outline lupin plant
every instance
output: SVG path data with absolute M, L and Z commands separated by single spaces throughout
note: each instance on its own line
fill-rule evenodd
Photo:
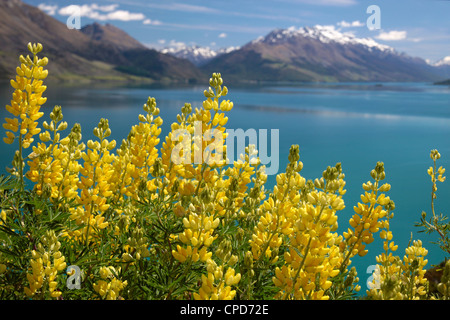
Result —
M 28 49 L 32 55 L 20 56 L 21 65 L 16 68 L 17 75 L 15 80 L 10 81 L 11 85 L 15 90 L 12 96 L 11 105 L 6 105 L 6 110 L 14 116 L 14 118 L 6 118 L 3 127 L 7 130 L 4 142 L 11 145 L 17 137 L 19 145 L 13 161 L 15 173 L 20 178 L 20 186 L 23 190 L 24 184 L 23 178 L 24 160 L 24 149 L 29 148 L 34 139 L 35 135 L 39 134 L 41 130 L 38 126 L 37 120 L 41 118 L 44 114 L 39 108 L 48 100 L 42 96 L 47 87 L 43 85 L 43 81 L 47 76 L 49 72 L 43 68 L 49 63 L 46 57 L 40 59 L 37 54 L 42 51 L 43 47 L 41 44 L 34 44 L 28 43 Z
M 339 234 L 338 220 L 345 208 L 345 175 L 341 163 L 326 168 L 320 178 L 308 181 L 300 174 L 303 168 L 298 144 L 291 147 L 285 172 L 279 173 L 272 191 L 266 187 L 267 175 L 254 145 L 249 145 L 236 161 L 228 161 L 225 147 L 227 115 L 235 104 L 226 98 L 228 91 L 219 72 L 212 75 L 202 106 L 193 110 L 190 103 L 185 104 L 160 146 L 161 121 L 155 98 L 149 97 L 128 136 L 117 146 L 114 140 L 108 141 L 111 131 L 107 119 L 101 119 L 94 131 L 95 139 L 83 144 L 80 124 L 75 124 L 64 138 L 63 133 L 68 127 L 60 106 L 55 106 L 50 115 L 50 122 L 37 122 L 43 115 L 39 108 L 47 100 L 43 97 L 47 58 L 37 57 L 43 48 L 41 44 L 28 44 L 32 56 L 21 57 L 16 79 L 10 82 L 14 90 L 12 104 L 5 107 L 14 117 L 5 119 L 6 143 L 18 143 L 10 175 L 0 179 L 0 299 L 241 299 L 354 299 L 361 288 L 357 272 L 351 261 L 366 254 L 377 233 L 384 242 L 384 252 L 377 257 L 378 269 L 374 285 L 366 294 L 369 299 L 423 299 L 429 297 L 425 271 L 427 251 L 418 239 L 407 248 L 403 260 L 391 253 L 397 250 L 389 225 L 396 205 L 386 194 L 391 186 L 382 182 L 386 176 L 383 163 L 379 162 L 371 172 L 372 181 L 363 184 L 364 191 L 346 230 Z M 429 171 L 433 183 L 432 204 L 435 198 L 436 181 L 443 181 L 444 168 L 435 169 L 439 153 L 432 151 L 433 166 Z M 449 299 L 449 266 L 447 262 L 437 298 Z M 447 229 L 439 221 L 432 207 L 433 220 L 423 222 L 427 229 L 444 233 Z M 448 248 L 448 238 L 443 237 L 443 249 Z M 69 285 L 75 276 L 80 286 Z M 23 154 L 30 146 L 33 151 L 28 155 Z M 40 142 L 34 143 L 34 137 L 39 134 Z
M 435 200 L 437 197 L 437 182 L 444 182 L 446 178 L 444 175 L 446 169 L 441 166 L 437 169 L 437 160 L 439 160 L 441 156 L 438 150 L 435 149 L 430 151 L 430 157 L 433 162 L 433 166 L 430 166 L 427 172 L 431 179 L 432 184 L 431 197 L 431 211 L 432 215 L 427 221 L 427 213 L 423 210 L 421 217 L 421 221 L 415 225 L 421 228 L 420 232 L 433 233 L 437 233 L 439 237 L 439 241 L 437 243 L 442 250 L 449 254 L 450 254 L 450 224 L 447 220 L 447 218 L 443 213 L 437 214 L 435 210 Z

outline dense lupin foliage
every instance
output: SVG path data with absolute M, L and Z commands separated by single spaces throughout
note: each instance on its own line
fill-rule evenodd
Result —
M 186 102 L 159 150 L 162 120 L 154 98 L 149 98 L 143 107 L 145 113 L 138 116 L 139 124 L 132 127 L 128 136 L 120 145 L 108 140 L 111 132 L 107 119 L 102 119 L 94 130 L 95 139 L 83 144 L 80 124 L 75 124 L 68 134 L 61 107 L 56 105 L 50 115 L 51 122 L 37 123 L 43 114 L 39 108 L 46 101 L 44 97 L 47 59 L 37 57 L 43 46 L 30 44 L 28 49 L 33 56 L 21 57 L 16 79 L 10 81 L 14 91 L 11 104 L 6 107 L 13 117 L 5 119 L 6 143 L 18 143 L 10 175 L 0 180 L 0 298 L 6 299 L 351 299 L 361 288 L 352 259 L 365 255 L 377 232 L 384 241 L 384 251 L 377 259 L 377 271 L 367 297 L 374 299 L 408 299 L 449 298 L 449 266 L 448 262 L 437 295 L 431 295 L 424 277 L 427 251 L 419 239 L 406 248 L 403 260 L 391 254 L 398 249 L 388 225 L 396 205 L 387 195 L 391 185 L 382 182 L 386 176 L 383 163 L 379 162 L 371 172 L 372 180 L 363 184 L 364 191 L 345 232 L 338 234 L 339 212 L 344 209 L 345 177 L 340 163 L 325 169 L 322 177 L 311 181 L 303 177 L 298 145 L 291 147 L 285 172 L 278 174 L 273 190 L 265 190 L 267 176 L 253 145 L 248 146 L 238 160 L 231 163 L 226 162 L 225 127 L 233 102 L 223 99 L 228 92 L 219 73 L 212 75 L 202 108 L 194 109 Z M 448 247 L 447 229 L 433 212 L 434 220 L 427 222 L 422 214 L 423 226 L 442 235 L 444 249 Z M 429 170 L 433 185 L 432 199 L 436 197 L 436 180 L 443 181 L 444 168 L 436 169 L 437 151 L 432 151 L 434 167 Z M 26 157 L 23 152 L 30 147 L 32 151 Z M 40 142 L 32 143 L 38 133 Z

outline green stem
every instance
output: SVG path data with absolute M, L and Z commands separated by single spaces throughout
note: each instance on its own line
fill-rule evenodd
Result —
M 89 241 L 90 221 L 90 219 L 93 214 L 94 201 L 91 201 L 90 213 L 88 219 L 86 234 L 86 239 L 85 246 L 88 247 Z M 96 181 L 96 170 L 98 163 L 102 156 L 102 148 L 100 148 L 98 159 L 93 166 L 93 181 L 92 188 L 95 189 Z M 103 135 L 100 139 L 100 146 L 102 145 Z
M 19 135 L 19 153 L 18 158 L 19 164 L 18 162 L 19 169 L 20 187 L 20 191 L 23 191 L 24 189 L 23 169 L 23 155 L 22 157 L 23 151 L 23 140 L 22 142 L 23 136 L 21 132 Z M 19 129 L 20 131 L 20 126 Z
M 304 264 L 307 256 L 308 255 L 312 239 L 311 235 L 308 241 L 308 242 L 308 243 L 305 249 L 305 253 L 301 263 L 294 277 L 293 282 L 293 287 L 291 291 L 291 293 L 293 292 L 295 287 L 295 283 Z M 320 218 L 322 214 L 325 207 L 326 206 L 322 206 L 319 214 L 315 219 L 314 223 L 317 224 L 320 220 Z M 285 300 L 287 299 L 289 294 L 287 292 L 284 298 Z M 311 291 L 310 294 L 312 293 Z
M 293 282 L 293 286 L 291 292 L 286 292 L 285 297 L 284 295 L 284 300 L 288 300 L 287 299 L 292 292 L 294 292 L 295 286 L 295 284 L 301 270 L 302 269 L 309 251 L 312 238 L 311 236 L 308 241 L 308 243 L 306 247 L 304 256 L 300 265 L 294 277 Z
M 434 220 L 436 218 L 435 214 L 434 205 L 435 192 L 436 182 L 436 161 L 434 158 L 433 163 L 434 161 L 433 168 L 432 184 L 431 202 L 431 208 Z

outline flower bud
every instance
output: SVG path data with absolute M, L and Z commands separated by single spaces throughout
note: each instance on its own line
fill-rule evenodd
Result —
M 50 141 L 51 137 L 49 132 L 47 131 L 44 132 L 40 134 L 39 133 L 39 137 L 42 142 L 46 142 Z
M 67 129 L 68 125 L 67 122 L 61 122 L 58 126 L 57 130 L 59 131 L 63 131 L 63 130 Z
M 41 59 L 40 58 L 38 62 L 38 66 L 44 67 L 45 66 L 48 64 L 48 59 L 49 58 L 45 57 Z

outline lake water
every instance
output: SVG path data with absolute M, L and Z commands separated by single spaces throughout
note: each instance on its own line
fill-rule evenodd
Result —
M 378 161 L 384 161 L 387 181 L 393 186 L 389 194 L 396 204 L 395 216 L 391 223 L 394 239 L 399 246 L 398 255 L 402 256 L 413 232 L 413 239 L 421 238 L 428 250 L 429 265 L 439 263 L 445 257 L 438 246 L 429 242 L 437 239 L 418 232 L 413 223 L 419 221 L 422 210 L 430 213 L 430 199 L 431 183 L 426 171 L 432 163 L 429 155 L 431 149 L 438 149 L 442 156 L 438 164 L 450 169 L 450 87 L 420 83 L 363 83 L 343 83 L 339 84 L 310 84 L 298 86 L 260 86 L 238 87 L 229 86 L 228 98 L 234 102 L 234 109 L 228 113 L 229 120 L 227 129 L 279 129 L 279 172 L 284 171 L 290 146 L 297 143 L 300 147 L 300 160 L 305 164 L 301 174 L 308 179 L 320 178 L 327 166 L 341 162 L 346 175 L 347 193 L 344 197 L 346 208 L 339 213 L 340 232 L 348 227 L 348 222 L 363 190 L 361 184 L 371 179 L 370 172 Z M 42 120 L 48 120 L 48 116 L 54 105 L 62 105 L 64 117 L 70 127 L 77 122 L 82 124 L 84 142 L 93 137 L 92 130 L 102 117 L 109 119 L 113 139 L 119 142 L 128 135 L 130 127 L 138 122 L 137 118 L 148 96 L 155 97 L 164 122 L 162 138 L 186 101 L 199 108 L 204 100 L 203 91 L 207 86 L 198 86 L 171 88 L 155 87 L 62 87 L 50 86 L 46 93 L 48 100 L 43 109 L 46 114 Z M 362 292 L 366 290 L 367 268 L 375 263 L 375 256 L 381 253 L 381 242 L 377 234 L 375 242 L 368 246 L 369 254 L 363 258 L 354 257 L 353 262 L 358 270 Z M 450 182 L 439 183 L 436 211 L 450 215 Z M 12 159 L 13 148 L 2 143 L 0 161 L 2 172 Z M 9 86 L 0 86 L 0 105 L 9 103 L 12 90 Z M 275 175 L 269 176 L 268 187 L 273 188 Z M 3 107 L 0 112 L 2 120 L 7 114 Z

